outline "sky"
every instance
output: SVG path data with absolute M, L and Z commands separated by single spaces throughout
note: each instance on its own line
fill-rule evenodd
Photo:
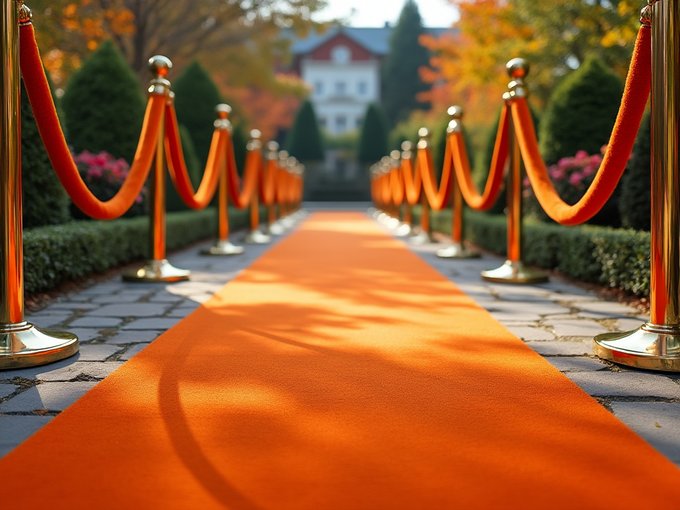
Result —
M 397 21 L 405 0 L 328 0 L 328 7 L 319 13 L 317 20 L 324 20 L 338 18 L 345 18 L 349 20 L 349 25 L 357 27 L 377 27 L 384 26 L 385 22 L 390 22 L 393 26 Z M 447 0 L 415 0 L 425 27 L 449 27 L 457 18 L 456 11 Z

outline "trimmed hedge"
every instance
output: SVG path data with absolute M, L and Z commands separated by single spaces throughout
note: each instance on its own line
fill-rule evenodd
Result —
M 79 279 L 136 260 L 143 259 L 148 256 L 149 220 L 145 216 L 108 222 L 78 221 L 56 226 L 36 228 L 24 231 L 25 294 L 29 295 L 54 288 L 62 283 Z M 210 208 L 199 211 L 190 211 L 167 214 L 167 250 L 175 250 L 201 240 L 213 237 L 216 232 L 216 211 Z M 232 228 L 244 227 L 247 222 L 248 215 L 246 211 L 229 210 Z
M 523 261 L 529 265 L 556 270 L 576 280 L 600 284 L 612 288 L 618 288 L 638 296 L 646 296 L 649 292 L 649 263 L 650 241 L 649 233 L 625 229 L 617 229 L 588 225 L 573 227 L 525 221 L 523 231 Z M 469 241 L 487 250 L 501 254 L 506 254 L 506 217 L 499 215 L 491 215 L 466 211 L 466 233 Z M 449 233 L 451 222 L 449 209 L 432 215 L 432 225 L 435 230 Z

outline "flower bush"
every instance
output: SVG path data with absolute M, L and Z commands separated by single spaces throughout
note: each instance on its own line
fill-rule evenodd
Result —
M 566 157 L 561 159 L 555 164 L 548 167 L 548 173 L 561 198 L 571 204 L 576 203 L 583 195 L 590 185 L 602 162 L 606 146 L 603 146 L 600 154 L 589 154 L 585 151 L 579 151 L 572 157 Z M 598 214 L 587 223 L 590 223 L 615 227 L 621 225 L 618 210 L 618 199 L 619 193 L 618 188 Z M 529 215 L 544 221 L 551 221 L 542 209 L 535 196 L 529 180 L 524 178 L 523 188 L 525 212 Z
M 117 193 L 128 174 L 130 169 L 129 164 L 122 158 L 115 159 L 111 154 L 103 151 L 96 154 L 88 151 L 84 151 L 74 155 L 74 160 L 84 181 L 95 196 L 101 200 L 109 200 Z M 126 217 L 137 216 L 145 213 L 146 188 L 144 188 L 129 211 L 125 215 Z M 75 218 L 85 218 L 86 216 L 74 206 L 72 206 L 72 213 Z

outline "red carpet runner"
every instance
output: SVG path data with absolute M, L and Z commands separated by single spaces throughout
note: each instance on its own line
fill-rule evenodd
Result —
M 677 469 L 427 265 L 360 214 L 317 214 L 203 306 L 160 338 L 0 462 L 3 489 L 0 506 L 7 509 L 311 509 L 365 510 L 400 509 L 680 509 L 680 473 Z

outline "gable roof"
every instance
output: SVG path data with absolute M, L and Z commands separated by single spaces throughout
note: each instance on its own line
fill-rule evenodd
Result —
M 298 38 L 292 37 L 293 42 L 291 48 L 291 50 L 294 56 L 300 56 L 311 52 L 319 46 L 342 32 L 373 53 L 380 56 L 386 55 L 389 51 L 389 40 L 394 27 L 390 26 L 380 27 L 346 27 L 335 25 L 323 33 L 313 33 L 304 38 Z M 432 35 L 437 36 L 452 30 L 451 28 L 424 28 L 425 32 Z

